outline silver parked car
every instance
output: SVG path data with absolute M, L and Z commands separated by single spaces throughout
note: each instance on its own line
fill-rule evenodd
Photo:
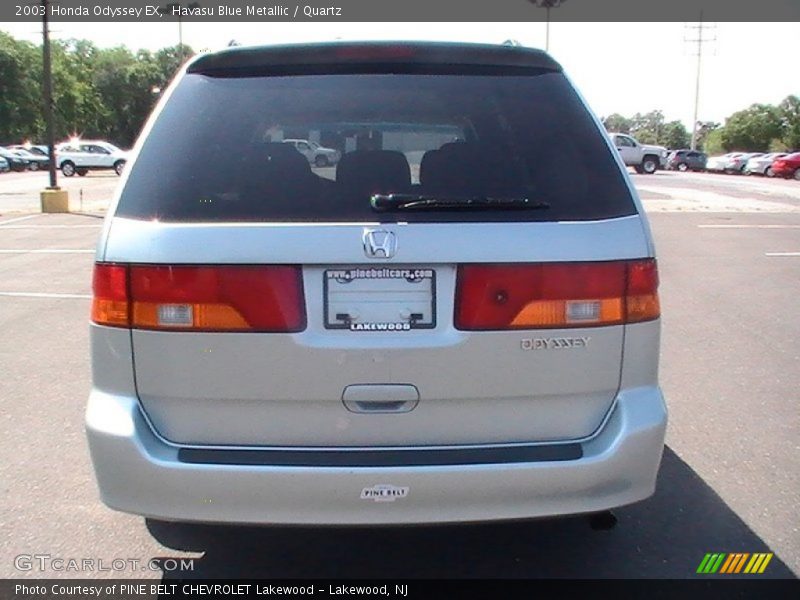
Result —
M 639 200 L 614 146 L 555 61 L 542 51 L 506 46 L 415 43 L 340 43 L 227 49 L 191 60 L 160 102 L 138 142 L 106 219 L 94 270 L 91 336 L 93 381 L 86 414 L 88 441 L 102 499 L 111 508 L 159 519 L 210 522 L 345 524 L 461 522 L 597 512 L 646 499 L 654 492 L 668 418 L 658 379 L 660 314 L 653 241 Z M 305 157 L 281 140 L 299 133 L 318 139 L 340 139 L 345 152 L 334 171 L 315 172 Z
M 748 175 L 754 174 L 763 175 L 771 178 L 775 176 L 775 174 L 772 169 L 773 162 L 788 155 L 787 153 L 776 152 L 774 153 L 764 154 L 749 159 L 745 165 L 743 172 Z

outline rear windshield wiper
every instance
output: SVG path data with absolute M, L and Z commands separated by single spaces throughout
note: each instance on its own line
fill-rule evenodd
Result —
M 530 210 L 551 208 L 548 202 L 536 201 L 523 197 L 492 197 L 486 196 L 464 197 L 452 197 L 417 195 L 411 194 L 393 193 L 391 194 L 373 194 L 370 199 L 373 210 L 381 212 L 395 210 L 434 210 L 438 209 L 453 210 Z

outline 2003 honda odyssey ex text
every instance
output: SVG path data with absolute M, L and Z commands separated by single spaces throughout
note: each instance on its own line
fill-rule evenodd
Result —
M 607 136 L 553 58 L 537 50 L 505 46 L 419 43 L 338 43 L 229 49 L 194 58 L 167 91 L 142 134 L 105 221 L 94 270 L 91 336 L 93 381 L 86 417 L 88 440 L 103 501 L 112 508 L 160 519 L 212 522 L 324 524 L 420 523 L 507 519 L 605 511 L 652 495 L 664 443 L 666 412 L 657 377 L 660 320 L 654 247 L 641 204 Z M 340 152 L 336 165 L 315 166 L 283 139 L 308 139 Z

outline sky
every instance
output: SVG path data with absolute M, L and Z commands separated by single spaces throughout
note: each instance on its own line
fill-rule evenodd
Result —
M 626 116 L 661 109 L 667 120 L 681 120 L 690 130 L 693 119 L 697 68 L 696 45 L 685 40 L 697 37 L 696 23 L 554 23 L 550 24 L 550 53 L 557 59 L 598 116 L 603 117 L 615 112 Z M 790 94 L 800 95 L 800 76 L 793 66 L 800 37 L 800 23 L 706 23 L 705 38 L 714 39 L 703 46 L 698 120 L 723 122 L 727 116 L 754 103 L 776 104 Z M 233 39 L 244 44 L 378 39 L 460 41 L 499 43 L 513 38 L 525 46 L 544 48 L 546 23 L 301 23 L 297 22 L 203 23 L 184 22 L 182 26 L 183 42 L 197 49 L 219 49 Z M 133 50 L 144 49 L 154 50 L 178 43 L 178 23 L 53 23 L 53 38 L 85 38 L 102 47 L 127 46 Z M 0 23 L 0 29 L 18 38 L 40 43 L 42 33 L 35 23 Z

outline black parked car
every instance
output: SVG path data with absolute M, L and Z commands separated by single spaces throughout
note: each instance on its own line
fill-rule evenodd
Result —
M 8 163 L 11 170 L 16 171 L 24 171 L 28 170 L 30 166 L 30 162 L 22 157 L 5 148 L 0 147 L 0 154 Z
M 5 147 L 9 150 L 20 156 L 24 159 L 29 161 L 31 170 L 47 169 L 49 166 L 48 146 L 44 145 L 28 145 L 16 144 Z
M 671 151 L 667 159 L 667 169 L 683 171 L 691 170 L 696 171 L 700 171 L 705 169 L 708 156 L 702 152 L 686 149 Z

